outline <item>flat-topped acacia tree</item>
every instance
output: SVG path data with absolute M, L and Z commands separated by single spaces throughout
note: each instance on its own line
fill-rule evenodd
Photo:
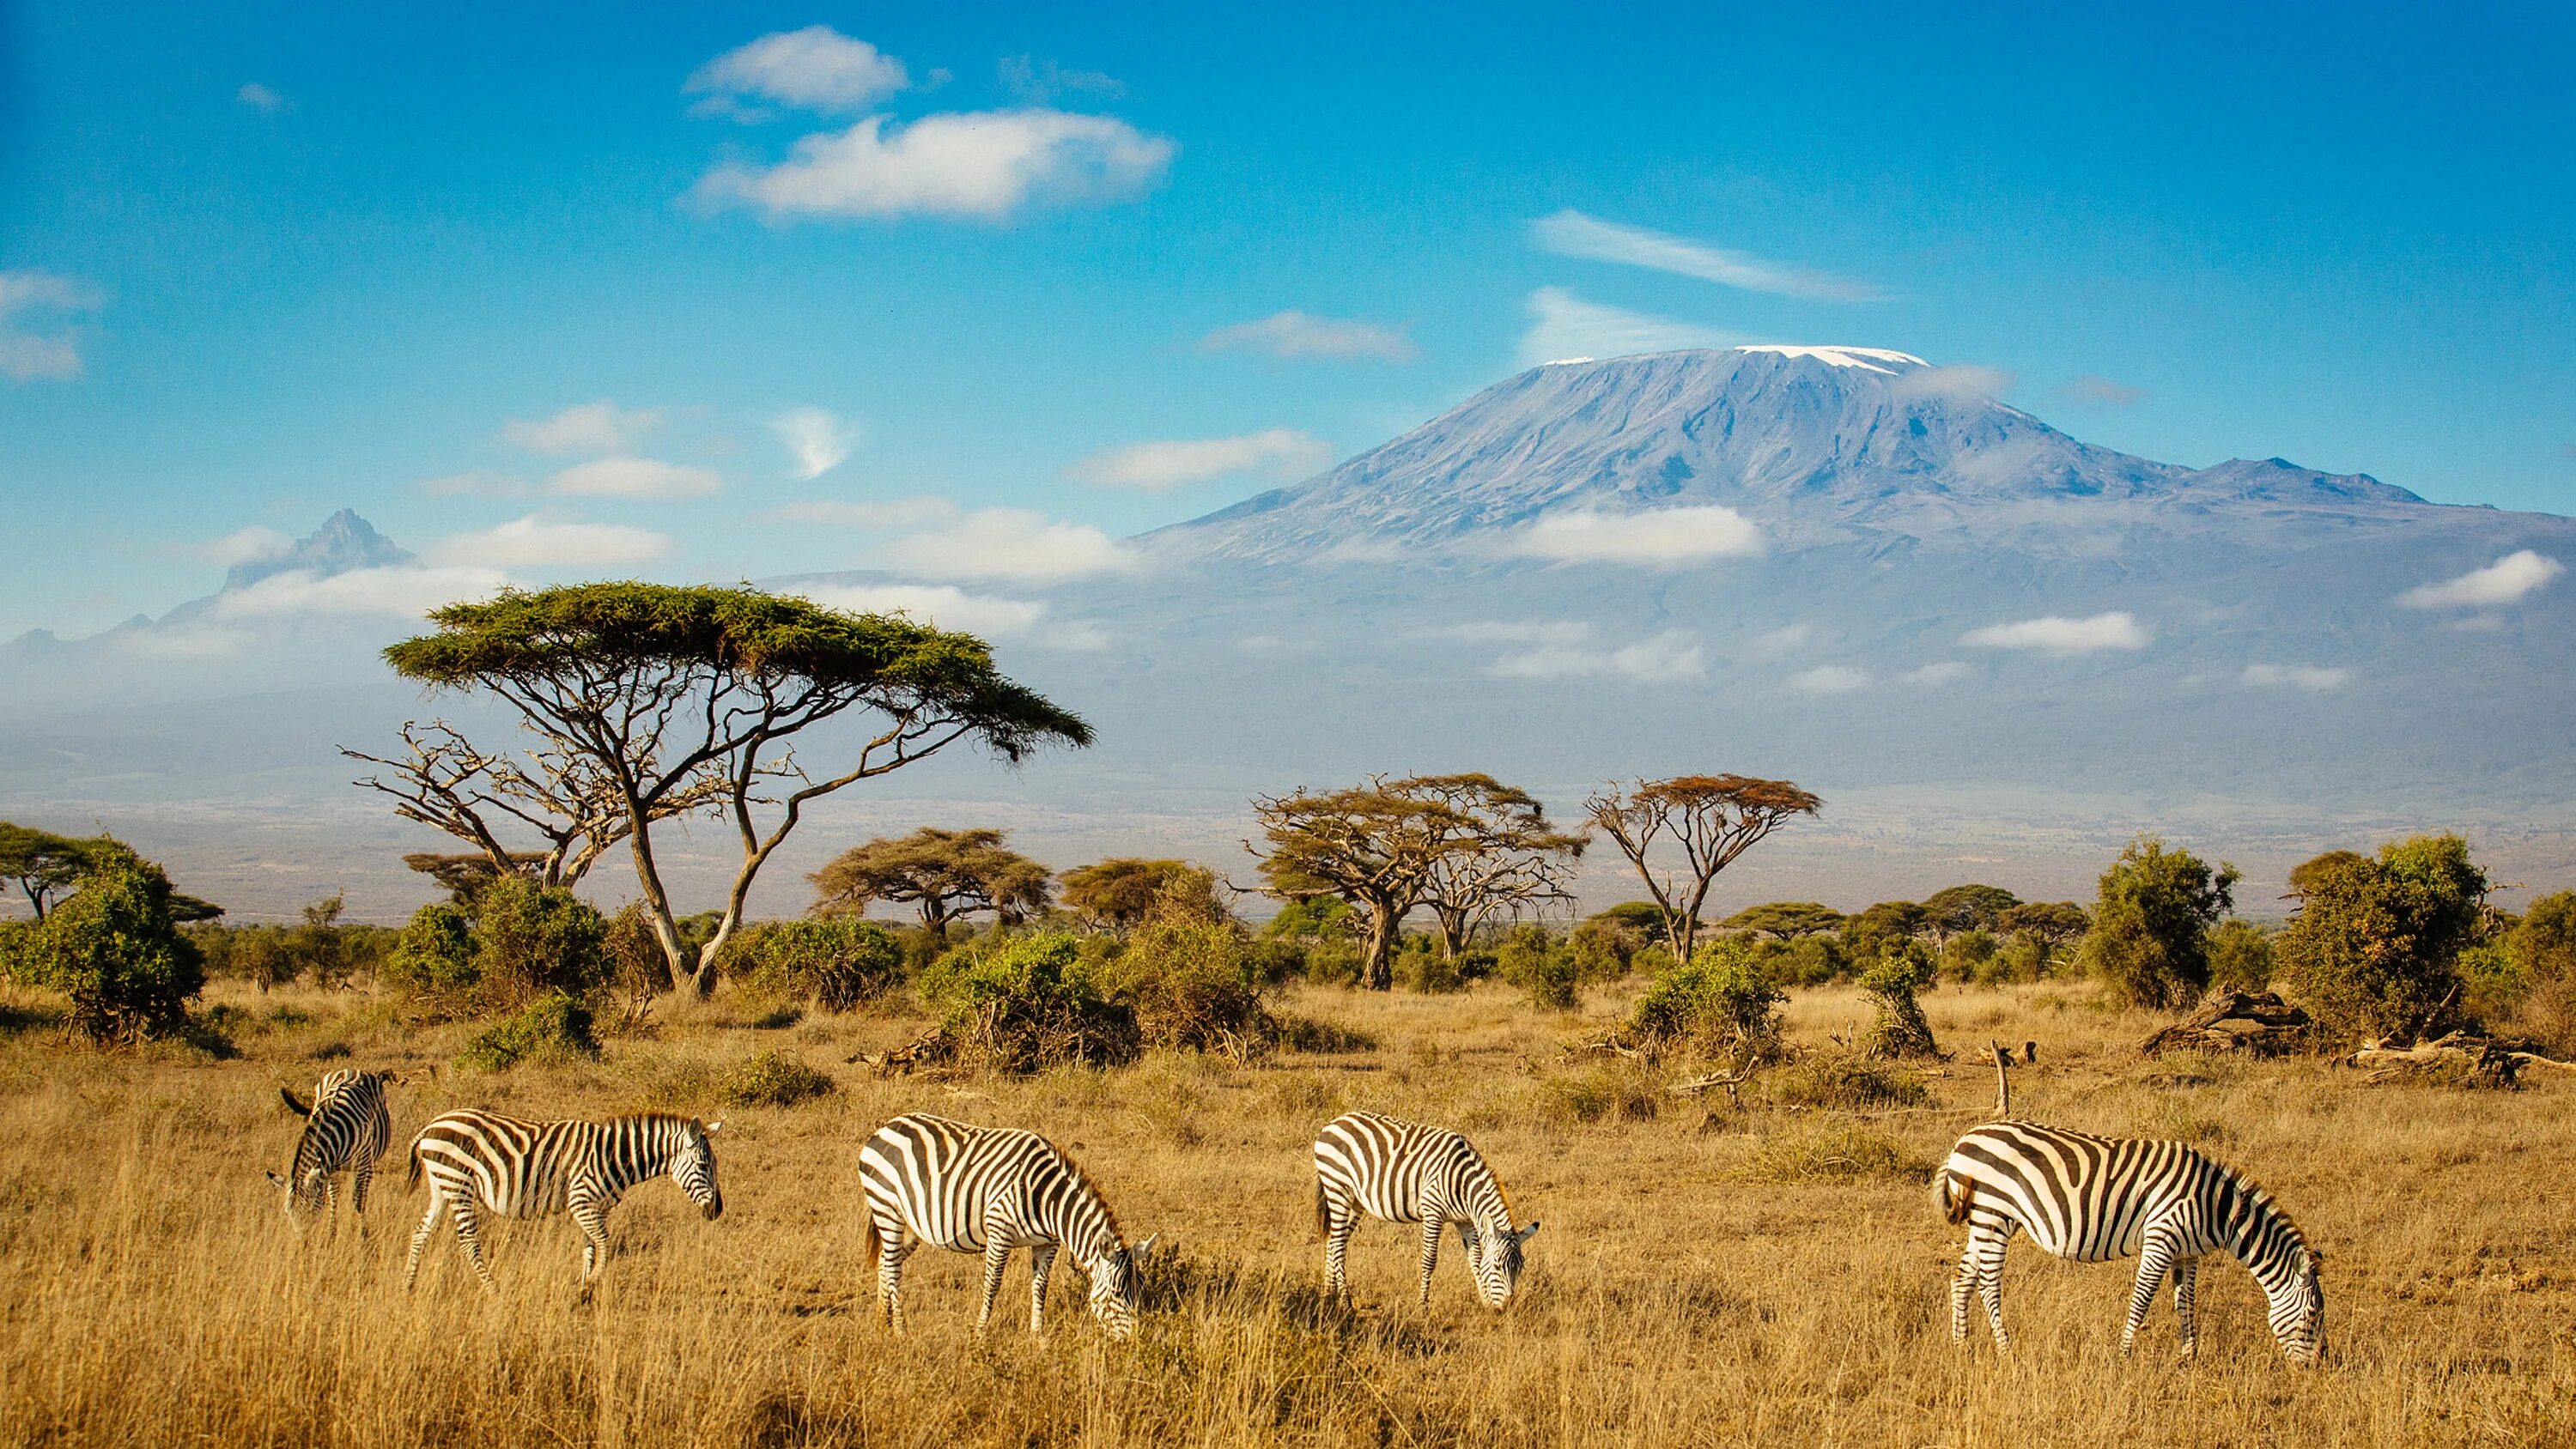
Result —
M 1798 815 L 1816 815 L 1821 798 L 1786 781 L 1725 774 L 1638 781 L 1626 791 L 1614 784 L 1583 802 L 1592 826 L 1608 836 L 1636 870 L 1661 915 L 1677 961 L 1689 962 L 1697 944 L 1701 911 L 1716 876 L 1779 825 Z M 1660 847 L 1680 855 L 1680 870 L 1660 873 L 1652 862 Z
M 486 691 L 515 707 L 535 741 L 519 765 L 535 779 L 571 782 L 557 794 L 585 810 L 604 798 L 631 849 L 644 905 L 675 978 L 705 992 L 758 872 L 796 825 L 807 802 L 973 739 L 1014 764 L 1046 744 L 1088 745 L 1093 732 L 1081 718 L 998 673 L 983 640 L 889 615 L 847 613 L 753 589 L 609 582 L 505 592 L 489 601 L 451 604 L 428 615 L 437 631 L 388 647 L 384 656 L 399 674 L 435 688 Z M 729 819 L 742 855 L 716 933 L 688 960 L 655 857 L 653 824 L 698 809 Z M 415 815 L 495 855 L 497 869 L 516 869 L 471 798 L 449 795 Z M 811 769 L 795 755 L 797 735 L 853 711 L 871 718 L 863 739 L 832 742 L 833 763 Z

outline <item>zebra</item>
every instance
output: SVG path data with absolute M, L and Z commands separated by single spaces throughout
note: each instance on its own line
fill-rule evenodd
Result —
M 395 1074 L 336 1069 L 321 1077 L 309 1104 L 283 1085 L 279 1090 L 286 1107 L 307 1119 L 286 1177 L 269 1170 L 265 1175 L 271 1184 L 283 1190 L 285 1215 L 300 1228 L 311 1215 L 337 1210 L 336 1177 L 343 1172 L 350 1174 L 352 1205 L 361 1225 L 375 1166 L 388 1146 L 391 1129 L 384 1088 L 400 1080 Z
M 1427 1308 L 1442 1232 L 1454 1223 L 1466 1252 L 1479 1299 L 1488 1309 L 1501 1310 L 1510 1304 L 1523 1264 L 1523 1244 L 1540 1229 L 1537 1219 L 1515 1230 L 1511 1210 L 1494 1171 L 1461 1134 L 1378 1113 L 1353 1111 L 1324 1126 L 1314 1144 L 1316 1228 L 1326 1245 L 1327 1288 L 1336 1295 L 1349 1294 L 1345 1263 L 1348 1243 L 1362 1211 L 1387 1221 L 1423 1224 L 1419 1302 Z
M 710 1221 L 723 1212 L 711 1139 L 723 1124 L 665 1114 L 632 1115 L 599 1122 L 576 1120 L 529 1122 L 473 1108 L 446 1112 L 423 1127 L 411 1144 L 407 1188 L 429 1181 L 428 1209 L 411 1241 L 403 1282 L 410 1290 L 426 1243 L 444 1211 L 453 1214 L 462 1251 L 488 1292 L 496 1286 L 480 1250 L 478 1208 L 521 1219 L 569 1212 L 584 1236 L 581 1277 L 586 1292 L 607 1249 L 605 1216 L 629 1189 L 656 1176 L 668 1175 Z
M 878 1314 L 900 1336 L 907 1327 L 900 1296 L 902 1263 L 922 1242 L 984 1257 L 982 1301 L 975 1327 L 979 1338 L 988 1331 L 1009 1253 L 1023 1245 L 1030 1250 L 1030 1331 L 1043 1336 L 1046 1285 L 1059 1246 L 1089 1276 L 1088 1307 L 1112 1340 L 1127 1340 L 1138 1325 L 1141 1267 L 1158 1234 L 1128 1248 L 1111 1208 L 1077 1162 L 1045 1137 L 1026 1130 L 982 1127 L 911 1112 L 884 1122 L 861 1147 L 860 1163 L 868 1214 L 866 1250 L 877 1266 Z
M 1952 1288 L 1952 1337 L 1968 1339 L 1970 1293 L 1981 1296 L 1998 1350 L 2010 1348 L 2001 1317 L 2001 1270 L 2006 1247 L 2015 1230 L 2026 1230 L 2047 1252 L 2077 1261 L 2108 1261 L 2135 1253 L 2141 1258 L 2121 1343 L 2129 1354 L 2163 1280 L 2171 1274 L 2184 1359 L 2196 1353 L 2195 1286 L 2199 1258 L 2223 1250 L 2247 1266 L 2268 1298 L 2270 1327 L 2285 1357 L 2294 1364 L 2318 1363 L 2327 1347 L 2319 1255 L 2270 1196 L 2235 1172 L 2179 1142 L 2105 1138 L 2018 1120 L 1976 1126 L 1959 1139 L 1935 1186 L 1935 1198 L 1948 1222 L 1970 1228 Z

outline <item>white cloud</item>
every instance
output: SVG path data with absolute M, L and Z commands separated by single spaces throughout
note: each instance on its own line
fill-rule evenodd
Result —
M 1781 657 L 1806 645 L 1815 635 L 1814 627 L 1808 622 L 1796 622 L 1766 632 L 1755 639 L 1746 654 L 1755 659 L 1769 659 Z
M 621 410 L 608 400 L 572 406 L 546 419 L 507 421 L 501 435 L 509 444 L 546 455 L 614 454 L 632 451 L 662 420 L 657 410 Z
M 287 100 L 275 90 L 258 82 L 248 82 L 239 87 L 235 95 L 238 102 L 263 114 L 275 114 L 287 108 Z
M 1916 369 L 1900 374 L 1889 389 L 1898 396 L 1931 397 L 1960 402 L 1998 399 L 2015 384 L 2015 375 L 2009 371 L 1976 364 L 1955 364 Z
M 754 98 L 820 112 L 855 112 L 903 89 L 910 83 L 905 65 L 868 44 L 818 24 L 798 30 L 769 34 L 705 63 L 686 80 L 683 93 L 709 95 L 713 104 L 699 109 L 760 120 L 762 113 L 740 106 L 740 98 Z
M 1585 509 L 1544 515 L 1504 544 L 1511 553 L 1563 562 L 1605 562 L 1667 567 L 1705 558 L 1758 555 L 1764 548 L 1759 528 L 1734 510 L 1720 505 L 1665 508 L 1626 514 L 1605 514 Z
M 275 529 L 255 525 L 246 527 L 220 538 L 188 547 L 186 552 L 228 568 L 235 565 L 275 557 L 288 551 L 296 541 L 292 536 Z
M 1934 688 L 1953 682 L 1969 673 L 1969 665 L 1959 661 L 1938 661 L 1918 667 L 1902 676 L 1903 682 L 1917 687 Z
M 1735 335 L 1693 324 L 1586 301 L 1559 287 L 1542 287 L 1533 292 L 1526 303 L 1532 324 L 1519 345 L 1522 363 L 1532 366 L 1559 361 L 1577 361 L 1688 349 L 1727 347 L 1743 339 Z
M 1034 511 L 997 507 L 970 512 L 949 525 L 896 539 L 882 550 L 889 562 L 928 578 L 1011 579 L 1045 583 L 1133 571 L 1139 564 L 1133 554 L 1095 527 L 1049 520 Z
M 2259 687 L 2289 687 L 2318 692 L 2335 689 L 2347 682 L 2350 673 L 2346 668 L 2299 665 L 2277 665 L 2257 663 L 2248 665 L 2242 675 L 2243 683 Z
M 1686 631 L 1668 630 L 1624 646 L 1606 648 L 1591 642 L 1589 625 L 1498 626 L 1535 629 L 1539 640 L 1526 650 L 1501 656 L 1489 668 L 1498 677 L 1541 679 L 1606 676 L 1646 683 L 1667 683 L 1699 678 L 1706 674 L 1703 650 Z
M 737 204 L 759 209 L 773 222 L 802 216 L 885 217 L 916 213 L 1003 221 L 1025 206 L 1111 200 L 1138 192 L 1159 178 L 1177 149 L 1170 140 L 1146 134 L 1116 118 L 1041 109 L 933 114 L 887 134 L 888 117 L 872 115 L 841 132 L 809 135 L 796 142 L 789 159 L 769 168 L 727 163 L 706 174 L 691 192 L 692 200 L 714 209 Z
M 1330 464 L 1332 451 L 1326 442 L 1309 434 L 1283 427 L 1250 434 L 1223 438 L 1142 442 L 1111 449 L 1087 457 L 1068 470 L 1075 479 L 1095 487 L 1131 489 L 1159 493 L 1236 474 L 1257 472 L 1282 481 L 1305 477 Z
M 268 576 L 245 588 L 218 594 L 213 607 L 216 615 L 224 619 L 294 615 L 380 614 L 417 617 L 447 603 L 489 597 L 509 582 L 499 571 L 486 567 L 428 567 L 405 565 L 367 568 L 326 576 L 298 570 Z
M 1837 665 L 1822 665 L 1794 674 L 1788 682 L 1792 689 L 1806 694 L 1833 695 L 1853 692 L 1863 688 L 1870 682 L 1870 676 L 1859 668 Z
M 85 372 L 77 330 L 64 324 L 63 314 L 90 312 L 100 306 L 97 291 L 71 278 L 43 271 L 0 271 L 0 372 L 17 381 L 78 379 Z M 27 326 L 31 319 L 41 319 L 54 325 L 41 331 Z
M 825 607 L 861 613 L 903 613 L 919 623 L 991 637 L 1023 636 L 1038 626 L 1049 608 L 1042 602 L 970 594 L 951 585 L 886 583 L 812 586 L 798 590 L 805 597 Z
M 772 421 L 772 430 L 797 460 L 795 476 L 809 481 L 838 466 L 849 456 L 859 436 L 858 428 L 817 407 L 800 407 L 786 412 Z
M 1531 222 L 1532 238 L 1541 249 L 1560 255 L 1611 262 L 1688 276 L 1744 290 L 1805 299 L 1849 302 L 1875 300 L 1880 293 L 1868 284 L 1640 228 L 1610 223 L 1570 209 Z
M 1396 362 L 1412 361 L 1420 351 L 1403 329 L 1361 320 L 1339 320 L 1288 309 L 1263 319 L 1236 324 L 1213 331 L 1201 340 L 1200 347 L 1207 351 L 1236 350 L 1258 352 L 1281 358 L 1368 358 Z
M 2410 608 L 2489 607 L 2512 603 L 2548 584 L 2566 570 L 2561 561 L 2527 549 L 2503 556 L 2490 565 L 2441 582 L 2422 585 L 2399 596 L 2398 603 Z
M 176 623 L 116 632 L 109 637 L 114 651 L 126 657 L 168 663 L 180 663 L 230 659 L 242 656 L 256 640 L 250 631 L 202 623 Z
M 549 485 L 553 492 L 564 495 L 664 499 L 708 496 L 722 491 L 721 476 L 707 469 L 636 457 L 608 457 L 570 466 L 554 474 Z
M 668 536 L 645 528 L 617 525 L 548 522 L 534 514 L 484 530 L 456 535 L 440 541 L 429 550 L 433 561 L 451 565 L 485 564 L 507 568 L 597 568 L 639 564 L 665 555 L 673 544 Z
M 2143 648 L 2150 642 L 2153 634 L 2127 611 L 2115 611 L 2082 618 L 2052 616 L 1979 628 L 1963 636 L 1963 643 L 1981 647 L 2033 650 L 2057 654 L 2077 654 L 2111 649 L 2132 650 Z
M 820 524 L 882 530 L 916 528 L 953 519 L 962 512 L 952 500 L 932 495 L 918 495 L 882 500 L 814 500 L 787 504 L 759 516 L 765 520 Z

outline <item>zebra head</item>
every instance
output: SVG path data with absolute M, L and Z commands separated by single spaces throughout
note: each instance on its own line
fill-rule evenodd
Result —
M 1130 1248 L 1114 1243 L 1087 1267 L 1089 1278 L 1088 1307 L 1112 1340 L 1123 1341 L 1131 1337 L 1136 1329 L 1141 1300 L 1141 1268 L 1159 1233 Z
M 1487 1308 L 1498 1311 L 1507 1308 L 1512 1300 L 1524 1264 L 1523 1244 L 1539 1230 L 1540 1222 L 1534 1219 L 1526 1228 L 1515 1230 L 1508 1225 L 1469 1236 L 1468 1245 L 1479 1298 Z
M 315 1169 L 305 1171 L 300 1178 L 292 1180 L 271 1170 L 264 1174 L 271 1185 L 284 1193 L 284 1211 L 290 1223 L 300 1231 L 324 1210 L 325 1173 Z
M 2275 1286 L 2267 1285 L 2270 1323 L 2285 1357 L 2292 1363 L 2312 1366 L 2322 1361 L 2327 1347 L 2325 1307 L 2321 1284 L 2321 1255 L 2301 1243 L 2292 1249 L 2292 1265 L 2295 1271 Z
M 710 1140 L 721 1128 L 721 1121 L 702 1123 L 693 1119 L 683 1125 L 679 1144 L 671 1159 L 669 1175 L 693 1203 L 701 1208 L 703 1217 L 709 1220 L 718 1219 L 724 1208 L 718 1183 L 716 1164 Z

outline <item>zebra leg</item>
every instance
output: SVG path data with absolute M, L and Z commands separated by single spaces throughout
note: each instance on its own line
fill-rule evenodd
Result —
M 1429 1308 L 1432 1283 L 1441 1239 L 1445 1226 L 1436 1216 L 1425 1219 L 1420 1265 L 1421 1269 L 1419 1299 L 1421 1306 Z
M 1974 1232 L 1963 1246 L 1951 1286 L 1951 1326 L 1954 1341 L 1964 1344 L 1968 1338 L 1970 1323 L 1970 1300 L 1980 1281 L 1975 1252 Z
M 896 1335 L 901 1336 L 906 1328 L 900 1297 L 902 1265 L 907 1253 L 903 1243 L 905 1228 L 899 1223 L 890 1228 L 878 1224 L 878 1307 L 880 1319 L 889 1324 Z
M 1011 1248 L 1007 1239 L 997 1234 L 989 1240 L 984 1256 L 984 1271 L 981 1308 L 977 1317 L 976 1331 L 979 1338 L 986 1336 Z
M 2184 1257 L 2177 1260 L 2172 1267 L 2174 1307 L 2178 1317 L 2181 1340 L 2181 1357 L 2187 1361 L 2196 1355 L 2196 1322 L 2195 1299 L 2197 1258 Z
M 1057 1247 L 1049 1242 L 1032 1245 L 1030 1290 L 1031 1296 L 1030 1325 L 1032 1336 L 1044 1336 L 1044 1307 L 1049 1278 Z
M 404 1271 L 404 1285 L 407 1293 L 414 1283 L 424 1247 L 434 1231 L 445 1205 L 443 1197 L 434 1186 L 430 1194 L 428 1210 L 412 1237 Z
M 582 1282 L 586 1288 L 596 1276 L 608 1250 L 603 1210 L 599 1204 L 587 1198 L 581 1198 L 569 1204 L 569 1212 L 584 1237 L 582 1256 Z
M 479 1225 L 476 1211 L 469 1197 L 459 1196 L 451 1202 L 451 1212 L 455 1219 L 461 1248 L 487 1293 L 497 1294 L 497 1286 L 484 1259 L 479 1239 Z
M 1972 1228 L 1967 1254 L 1975 1267 L 1976 1285 L 1988 1319 L 1992 1336 L 1999 1352 L 2009 1352 L 2009 1336 L 2003 1322 L 2001 1273 L 2011 1233 L 2010 1224 L 2000 1230 Z
M 362 1231 L 364 1215 L 373 1173 L 373 1163 L 361 1162 L 352 1171 L 352 1194 L 353 1212 L 360 1220 Z
M 1347 1248 L 1358 1219 L 1355 1205 L 1336 1200 L 1328 1200 L 1325 1209 L 1328 1220 L 1325 1249 L 1327 1293 L 1339 1297 L 1346 1297 L 1351 1293 L 1346 1273 Z
M 2170 1237 L 2163 1232 L 2149 1231 L 2142 1244 L 2139 1269 L 2121 1341 L 2121 1351 L 2125 1357 L 2132 1351 L 2135 1338 L 2145 1324 L 2157 1292 L 2174 1263 L 2174 1248 Z

